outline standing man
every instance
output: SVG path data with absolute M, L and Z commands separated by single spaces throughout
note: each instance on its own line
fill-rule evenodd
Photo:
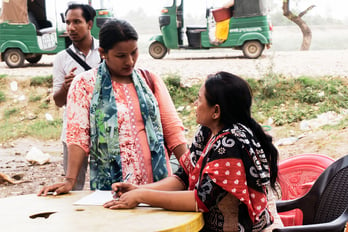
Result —
M 89 5 L 81 4 L 71 4 L 65 12 L 67 33 L 72 42 L 73 43 L 69 46 L 70 50 L 73 54 L 69 54 L 67 50 L 62 51 L 57 54 L 53 63 L 53 91 L 54 93 L 53 98 L 57 107 L 64 107 L 62 132 L 61 137 L 63 144 L 63 161 L 64 171 L 66 175 L 68 159 L 68 153 L 66 141 L 66 126 L 67 121 L 65 109 L 68 91 L 71 83 L 73 79 L 77 74 L 81 73 L 90 68 L 97 67 L 101 60 L 98 50 L 99 45 L 99 41 L 92 37 L 91 32 L 96 11 Z M 88 158 L 87 155 L 81 168 L 73 190 L 82 190 L 84 186 L 86 173 L 88 162 Z M 74 53 L 79 58 L 73 58 Z M 78 61 L 77 61 L 80 57 L 80 64 Z

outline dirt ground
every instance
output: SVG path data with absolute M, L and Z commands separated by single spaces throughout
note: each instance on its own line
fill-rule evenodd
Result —
M 267 72 L 282 73 L 290 77 L 295 77 L 303 75 L 311 76 L 338 76 L 348 78 L 348 51 L 325 51 L 303 52 L 282 52 L 276 53 L 270 51 L 257 60 L 250 60 L 242 58 L 238 52 L 228 56 L 225 52 L 199 53 L 187 54 L 179 52 L 170 54 L 165 60 L 154 60 L 145 55 L 139 58 L 138 65 L 144 67 L 160 75 L 171 72 L 176 72 L 187 78 L 187 81 L 204 78 L 207 74 L 221 70 L 229 71 L 245 77 L 258 77 Z M 21 138 L 21 139 L 0 144 L 0 198 L 25 194 L 37 193 L 42 186 L 54 183 L 61 180 L 63 176 L 61 145 L 61 141 L 40 141 L 30 138 Z M 277 142 L 281 160 L 299 154 L 307 153 L 316 154 L 325 154 L 335 159 L 348 154 L 348 126 L 340 130 L 330 130 L 316 129 L 305 131 L 300 130 L 300 124 L 289 127 L 272 127 L 269 133 L 273 136 L 276 144 Z M 49 56 L 37 65 L 31 66 L 27 64 L 24 68 L 16 69 L 8 69 L 4 63 L 0 63 L 0 74 L 10 75 L 20 79 L 40 75 L 50 75 L 53 57 Z M 50 162 L 43 165 L 32 165 L 26 161 L 26 155 L 34 147 L 50 155 Z M 89 187 L 87 181 L 86 190 Z M 10 177 L 9 181 L 4 180 Z

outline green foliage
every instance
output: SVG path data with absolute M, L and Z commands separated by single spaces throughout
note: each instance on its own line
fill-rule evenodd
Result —
M 19 101 L 15 95 L 12 102 L 12 97 L 13 92 L 10 88 L 9 82 L 12 82 L 11 78 L 0 78 L 0 101 L 1 105 L 0 110 L 0 143 L 14 139 L 17 139 L 21 137 L 32 137 L 45 140 L 48 139 L 59 139 L 61 131 L 62 121 L 58 108 L 51 102 L 41 101 L 42 99 L 47 97 L 47 89 L 52 87 L 52 79 L 51 75 L 46 77 L 35 77 L 30 79 L 30 81 L 24 80 L 16 80 L 16 81 L 20 87 L 20 94 L 28 97 L 26 101 Z M 47 121 L 45 114 L 48 113 L 53 117 L 54 121 Z M 11 102 L 5 98 L 6 96 L 12 96 L 7 98 L 11 99 Z
M 1 86 L 6 86 L 7 82 L 6 84 L 7 80 L 7 75 L 0 74 L 0 86 L 3 87 Z
M 6 109 L 4 112 L 4 118 L 8 119 L 9 118 L 12 116 L 13 116 L 19 113 L 19 109 L 17 108 L 12 108 L 10 109 Z
M 320 78 L 301 77 L 299 78 L 287 78 L 281 75 L 275 75 L 271 70 L 262 79 L 247 79 L 253 93 L 254 103 L 253 101 L 252 112 L 253 116 L 258 122 L 262 123 L 272 118 L 276 126 L 281 126 L 286 125 L 306 119 L 314 118 L 319 114 L 330 111 L 334 111 L 339 113 L 341 109 L 348 109 L 348 83 L 342 79 L 330 77 Z M 185 127 L 189 130 L 191 134 L 196 126 L 194 108 L 193 104 L 197 97 L 201 84 L 194 85 L 189 88 L 182 88 L 180 82 L 180 76 L 173 74 L 166 76 L 165 82 L 176 107 L 177 108 L 181 107 L 179 114 L 184 123 Z
M 31 95 L 29 98 L 29 102 L 37 102 L 41 100 L 43 98 L 41 96 L 37 95 Z
M 181 82 L 180 76 L 173 74 L 169 74 L 163 79 L 171 96 L 173 100 L 175 106 L 178 110 L 179 116 L 183 122 L 184 125 L 187 130 L 187 137 L 192 139 L 193 134 L 196 129 L 197 125 L 195 117 L 194 103 L 198 96 L 198 94 L 201 84 L 196 84 L 190 87 L 182 87 Z
M 44 140 L 55 139 L 59 138 L 61 130 L 62 121 L 61 119 L 55 120 L 51 122 L 47 121 L 39 120 L 30 121 L 27 123 L 10 121 L 8 120 L 4 121 L 0 121 L 0 129 L 2 132 L 0 139 L 1 142 L 28 136 L 31 137 Z
M 175 74 L 170 74 L 165 77 L 164 76 L 164 81 L 173 100 L 176 107 L 181 106 L 186 106 L 190 104 L 193 104 L 194 102 L 197 98 L 200 86 L 201 85 L 194 85 L 190 88 L 186 87 L 181 87 L 181 81 L 180 76 L 179 76 Z
M 330 111 L 340 112 L 343 109 L 348 109 L 348 83 L 346 79 L 333 77 L 317 78 L 302 77 L 298 78 L 288 78 L 284 76 L 273 74 L 271 67 L 269 72 L 260 79 L 247 79 L 253 93 L 252 115 L 259 123 L 263 124 L 271 117 L 277 126 L 287 126 L 305 119 L 311 119 L 322 113 Z M 44 96 L 36 92 L 29 97 L 30 106 L 27 111 L 25 104 L 14 107 L 2 107 L 0 112 L 3 116 L 0 121 L 0 142 L 27 136 L 43 139 L 59 139 L 61 130 L 62 121 L 58 113 L 55 117 L 53 122 L 45 120 L 44 114 L 50 110 L 55 109 L 53 103 L 40 102 Z M 187 138 L 192 138 L 193 134 L 197 127 L 195 116 L 194 103 L 197 98 L 199 89 L 202 83 L 195 84 L 190 87 L 183 87 L 181 77 L 176 74 L 169 74 L 163 79 L 166 85 L 172 98 L 179 115 L 182 120 L 187 131 Z M 35 83 L 41 83 L 40 86 L 50 84 L 49 77 L 45 78 L 35 78 Z M 346 117 L 337 127 L 343 128 L 347 125 L 348 117 Z M 28 120 L 27 113 L 30 112 L 37 116 L 34 119 Z M 0 102 L 5 100 L 5 94 L 0 91 Z
M 6 100 L 6 96 L 4 92 L 2 91 L 0 91 L 0 103 L 3 102 L 7 101 Z
M 42 109 L 48 109 L 49 107 L 49 105 L 45 102 L 44 102 L 40 104 L 39 108 Z
M 295 79 L 290 79 L 280 76 L 265 77 L 265 78 L 258 80 L 252 79 L 248 81 L 254 93 L 254 104 L 252 110 L 255 119 L 262 122 L 267 120 L 269 118 L 273 118 L 274 122 L 278 126 L 316 117 L 318 114 L 330 111 L 338 112 L 342 109 L 348 109 L 348 84 L 341 79 L 329 77 L 323 78 L 316 78 L 302 77 Z M 272 77 L 272 81 L 268 79 Z
M 46 139 L 44 140 L 50 139 L 54 139 L 59 138 L 61 131 L 62 120 L 61 119 L 57 119 L 53 121 L 42 121 L 44 120 L 35 121 L 33 124 L 29 125 L 27 129 L 26 128 L 26 133 L 29 134 L 34 137 L 40 139 Z
M 52 75 L 48 76 L 39 76 L 31 78 L 30 82 L 30 86 L 37 86 L 48 87 L 52 87 L 53 83 Z

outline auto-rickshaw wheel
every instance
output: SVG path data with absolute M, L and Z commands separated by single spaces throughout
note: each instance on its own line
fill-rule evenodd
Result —
M 24 54 L 18 49 L 13 48 L 5 51 L 4 58 L 5 61 L 9 68 L 15 68 L 22 67 L 24 63 Z
M 167 48 L 161 43 L 157 41 L 155 41 L 151 43 L 149 47 L 149 54 L 155 59 L 162 59 L 167 53 Z
M 243 45 L 242 49 L 244 56 L 251 59 L 255 59 L 259 57 L 262 53 L 264 49 L 265 46 L 258 41 L 256 40 L 252 40 L 254 41 L 248 41 Z
M 42 54 L 36 54 L 34 55 L 26 58 L 26 59 L 29 63 L 33 64 L 37 63 L 41 60 L 42 56 Z

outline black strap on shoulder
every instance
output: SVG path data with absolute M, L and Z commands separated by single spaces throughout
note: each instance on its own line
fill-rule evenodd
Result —
M 69 55 L 77 62 L 87 71 L 88 70 L 92 68 L 84 61 L 78 56 L 68 47 L 66 50 Z

